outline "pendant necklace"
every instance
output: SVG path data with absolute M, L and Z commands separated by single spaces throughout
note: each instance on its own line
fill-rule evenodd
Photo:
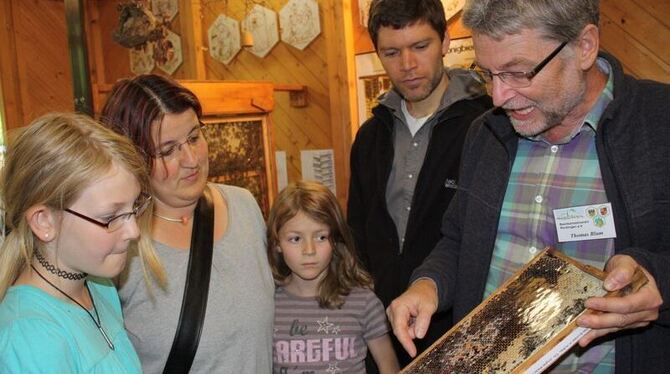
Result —
M 186 216 L 179 218 L 173 218 L 164 216 L 154 213 L 153 214 L 153 215 L 159 218 L 169 222 L 180 223 L 184 225 L 186 225 L 191 217 L 184 217 Z
M 84 281 L 85 286 L 89 294 L 93 308 L 96 318 L 94 318 L 90 311 L 77 301 L 54 284 L 48 280 L 31 264 L 32 269 L 45 281 L 54 288 L 73 302 L 83 309 L 89 316 L 102 335 L 110 349 L 114 351 L 114 346 L 112 342 L 104 330 L 101 324 L 100 318 L 95 304 L 93 296 L 88 286 L 87 281 Z

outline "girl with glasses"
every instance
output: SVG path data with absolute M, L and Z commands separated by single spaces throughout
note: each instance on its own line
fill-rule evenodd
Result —
M 0 249 L 0 373 L 46 372 L 73 373 L 88 372 L 111 373 L 141 373 L 139 359 L 124 329 L 119 298 L 110 278 L 116 277 L 125 266 L 128 248 L 133 244 L 146 257 L 151 257 L 151 247 L 144 242 L 137 243 L 141 226 L 147 226 L 148 221 L 139 217 L 150 204 L 149 196 L 142 192 L 149 190 L 149 180 L 144 163 L 130 142 L 85 116 L 69 114 L 49 114 L 38 119 L 25 129 L 10 147 L 0 184 L 2 200 L 6 213 L 5 221 L 8 233 Z M 156 269 L 149 265 L 148 270 L 153 273 Z

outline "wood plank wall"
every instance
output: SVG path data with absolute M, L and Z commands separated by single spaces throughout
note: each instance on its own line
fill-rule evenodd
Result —
M 620 59 L 627 73 L 639 78 L 645 78 L 670 83 L 670 48 L 667 43 L 670 39 L 670 0 L 601 0 L 601 18 L 600 22 L 601 34 L 601 48 Z M 367 32 L 358 21 L 358 6 L 356 1 L 354 5 L 354 30 L 356 54 L 373 51 L 373 47 Z M 461 27 L 459 12 L 449 23 L 449 32 L 452 39 L 466 37 L 470 35 L 468 31 Z
M 6 125 L 8 129 L 23 126 L 38 116 L 51 111 L 70 111 L 74 109 L 71 72 L 67 50 L 67 35 L 63 1 L 45 0 L 2 0 L 0 7 L 0 20 L 3 29 L 0 33 L 0 44 L 3 48 L 0 54 L 0 81 L 4 100 Z
M 205 53 L 206 79 L 248 80 L 259 80 L 268 81 L 278 84 L 299 84 L 307 86 L 308 105 L 303 108 L 290 107 L 288 92 L 279 92 L 275 94 L 275 108 L 271 116 L 273 125 L 277 150 L 285 151 L 287 156 L 287 169 L 289 182 L 301 179 L 300 164 L 300 150 L 333 148 L 331 128 L 327 55 L 327 45 L 323 30 L 324 20 L 323 11 L 329 0 L 318 0 L 322 33 L 302 51 L 280 41 L 265 58 L 260 58 L 246 50 L 241 50 L 228 66 L 212 58 L 209 53 Z M 220 13 L 239 21 L 243 20 L 246 13 L 245 1 L 230 1 L 224 2 L 202 2 L 202 35 L 207 38 L 207 30 Z M 266 6 L 278 12 L 289 0 L 266 0 Z
M 287 155 L 287 170 L 289 182 L 301 179 L 300 164 L 300 150 L 313 149 L 333 148 L 330 120 L 330 111 L 326 54 L 326 42 L 323 32 L 302 51 L 280 41 L 265 58 L 259 58 L 243 48 L 227 66 L 211 57 L 206 50 L 204 54 L 205 77 L 195 77 L 195 57 L 184 56 L 184 63 L 172 76 L 178 79 L 244 80 L 268 81 L 278 84 L 298 84 L 306 86 L 308 105 L 303 108 L 295 108 L 290 105 L 288 92 L 276 92 L 275 97 L 275 107 L 271 117 L 277 150 L 285 151 Z M 117 26 L 118 20 L 116 6 L 124 0 L 98 1 L 98 10 L 100 15 L 99 24 L 104 61 L 104 75 L 107 83 L 112 83 L 120 78 L 132 75 L 129 68 L 128 51 L 112 40 L 111 33 Z M 241 22 L 247 12 L 244 1 L 238 0 L 227 1 L 200 1 L 202 41 L 189 41 L 182 37 L 182 43 L 184 51 L 195 48 L 187 43 L 203 44 L 207 48 L 207 29 L 221 13 Z M 189 25 L 182 25 L 184 16 L 181 11 L 172 22 L 171 29 L 182 35 L 189 33 Z M 266 0 L 267 6 L 278 12 L 289 0 Z M 321 23 L 323 28 L 323 7 L 328 0 L 319 0 Z M 181 3 L 181 9 L 189 5 Z M 157 73 L 162 73 L 159 69 L 153 69 Z
M 0 57 L 0 80 L 4 102 L 4 116 L 8 128 L 25 125 L 38 115 L 54 110 L 73 110 L 70 66 L 68 59 L 65 21 L 63 0 L 2 0 L 0 4 L 0 43 L 3 47 Z M 288 152 L 289 180 L 300 178 L 299 149 L 333 148 L 329 97 L 328 64 L 339 62 L 327 60 L 328 41 L 323 33 L 302 52 L 281 42 L 262 60 L 244 50 L 227 66 L 213 60 L 205 53 L 206 79 L 268 80 L 278 83 L 295 83 L 308 86 L 309 105 L 305 108 L 294 108 L 289 105 L 288 92 L 276 93 L 276 109 L 273 115 L 277 148 Z M 628 72 L 638 77 L 654 79 L 670 83 L 670 48 L 666 45 L 670 37 L 670 0 L 601 0 L 601 34 L 602 48 L 620 58 Z M 117 4 L 124 0 L 99 0 L 87 2 L 98 6 L 97 26 L 100 30 L 104 71 L 100 75 L 107 84 L 131 74 L 128 65 L 128 51 L 111 41 L 111 33 L 118 23 Z M 240 21 L 243 17 L 245 0 L 199 0 L 202 8 L 202 31 L 205 38 L 207 29 L 218 13 L 222 11 Z M 180 79 L 193 78 L 195 59 L 187 55 L 183 66 L 173 76 Z M 332 1 L 350 3 L 355 7 L 359 0 L 319 0 L 322 27 L 325 7 L 332 7 Z M 266 0 L 272 9 L 279 10 L 289 0 Z M 182 30 L 181 13 L 173 23 L 173 29 Z M 185 50 L 193 49 L 192 41 L 185 41 Z M 180 0 L 181 6 L 192 2 Z
M 670 83 L 670 47 L 668 43 L 670 39 L 670 0 L 601 0 L 601 47 L 620 59 L 628 73 L 639 78 L 646 78 Z

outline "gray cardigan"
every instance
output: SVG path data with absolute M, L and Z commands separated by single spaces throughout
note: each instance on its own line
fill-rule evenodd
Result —
M 603 53 L 614 70 L 614 99 L 607 108 L 598 125 L 596 144 L 605 189 L 614 211 L 616 229 L 615 252 L 632 256 L 653 275 L 664 299 L 659 318 L 649 328 L 623 331 L 616 334 L 616 373 L 670 373 L 670 357 L 667 353 L 670 342 L 670 186 L 670 114 L 667 107 L 670 102 L 670 86 L 656 82 L 637 80 L 624 74 L 618 60 Z M 442 238 L 427 259 L 412 275 L 412 280 L 427 276 L 437 282 L 440 310 L 453 308 L 454 321 L 460 320 L 481 302 L 496 236 L 499 216 L 517 146 L 518 138 L 504 112 L 494 108 L 475 121 L 467 136 L 462 157 L 458 190 L 442 220 Z

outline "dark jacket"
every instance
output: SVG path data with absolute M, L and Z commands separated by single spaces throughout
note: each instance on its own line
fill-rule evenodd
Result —
M 479 93 L 476 97 L 455 102 L 438 114 L 438 122 L 434 128 L 417 182 L 405 236 L 405 243 L 401 253 L 396 227 L 386 206 L 385 192 L 394 157 L 393 140 L 393 115 L 390 109 L 383 105 L 379 105 L 373 109 L 373 115 L 359 130 L 351 151 L 351 176 L 348 201 L 348 222 L 352 229 L 358 251 L 364 264 L 374 279 L 376 293 L 385 306 L 406 290 L 411 273 L 427 256 L 440 238 L 440 221 L 454 193 L 454 188 L 458 180 L 458 168 L 464 137 L 472 121 L 492 106 L 490 98 Z M 451 316 L 442 315 L 434 319 L 435 325 L 431 332 L 435 339 L 451 327 Z M 429 336 L 425 341 L 432 341 Z
M 619 62 L 609 55 L 602 54 L 612 66 L 614 77 L 614 99 L 608 106 L 597 127 L 596 146 L 605 189 L 613 208 L 616 228 L 615 252 L 632 256 L 653 275 L 664 300 L 659 318 L 650 328 L 623 331 L 616 334 L 616 373 L 670 373 L 670 309 L 670 143 L 670 86 L 650 81 L 641 81 L 624 75 Z M 458 191 L 443 220 L 442 227 L 443 237 L 423 265 L 416 270 L 411 279 L 430 276 L 438 285 L 441 310 L 453 308 L 454 321 L 460 320 L 481 302 L 496 237 L 499 217 L 513 161 L 516 153 L 518 138 L 507 117 L 502 111 L 494 109 L 475 121 L 467 137 L 462 158 L 461 175 Z

